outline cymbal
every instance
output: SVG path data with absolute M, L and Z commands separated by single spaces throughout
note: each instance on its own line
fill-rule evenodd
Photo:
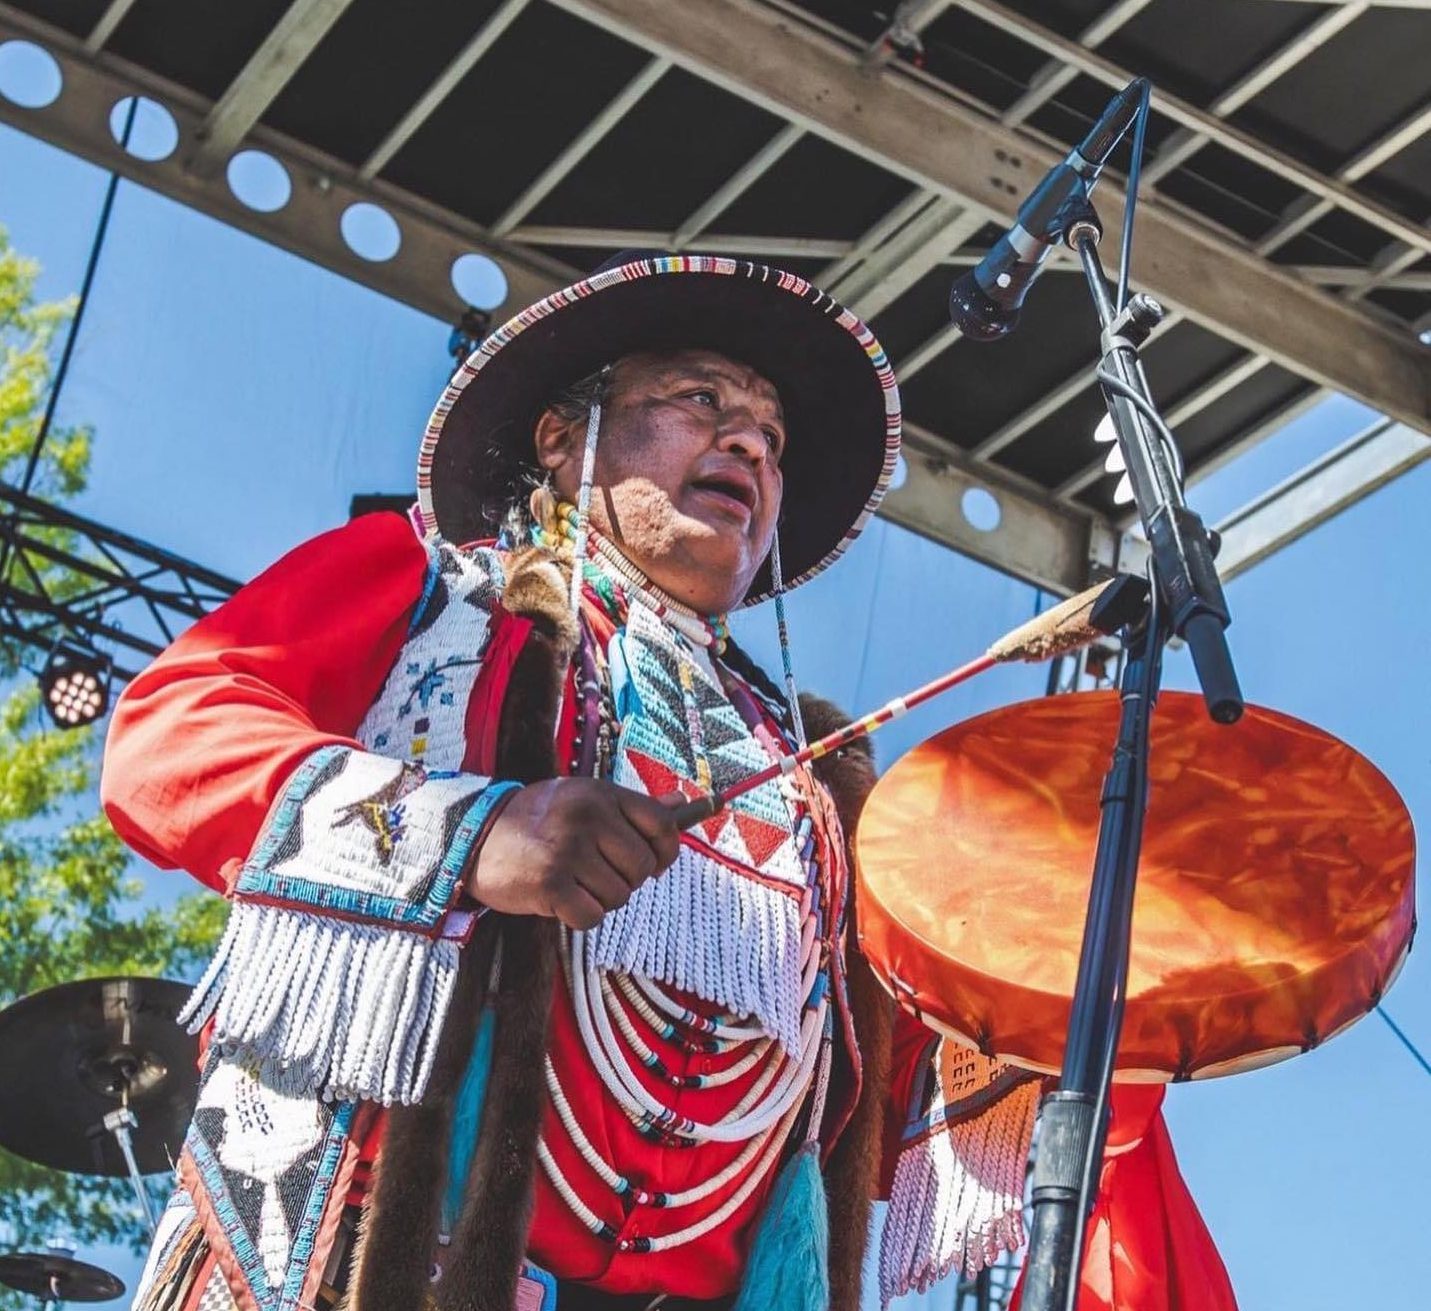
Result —
M 0 1256 L 0 1283 L 24 1293 L 41 1298 L 52 1298 L 66 1302 L 101 1302 L 115 1299 L 123 1295 L 126 1290 L 122 1281 L 102 1268 L 53 1253 L 22 1253 Z
M 139 1126 L 131 1130 L 136 1159 L 142 1173 L 164 1172 L 178 1155 L 197 1096 L 197 1041 L 175 1022 L 190 990 L 186 984 L 155 978 L 119 977 L 84 980 L 56 986 L 21 999 L 0 1013 L 0 1146 L 32 1161 L 67 1172 L 121 1177 L 128 1172 L 117 1142 L 101 1125 L 106 1114 L 121 1107 L 126 1093 Z
M 1117 1075 L 1127 1081 L 1201 1078 L 1253 1068 L 1315 1047 L 1372 1009 L 1396 976 L 1414 930 L 1414 838 L 1410 811 L 1386 778 L 1356 750 L 1316 727 L 1252 704 L 1234 727 L 1211 723 L 1198 696 L 1165 690 L 1152 717 L 1149 803 L 1135 899 L 1126 1008 Z M 1100 795 L 1118 724 L 1119 700 L 1115 693 L 1083 693 L 1042 698 L 989 712 L 930 737 L 886 771 L 865 807 L 857 832 L 861 945 L 882 980 L 906 1008 L 972 1046 L 1034 1070 L 1057 1071 L 1061 1065 L 1098 835 Z

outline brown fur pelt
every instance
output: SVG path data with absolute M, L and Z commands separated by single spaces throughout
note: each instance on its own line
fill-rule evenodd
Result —
M 881 1161 L 884 1112 L 889 1088 L 894 1007 L 856 947 L 853 919 L 847 940 L 846 967 L 849 1000 L 862 1061 L 861 1093 L 855 1108 L 826 1165 L 824 1172 L 830 1225 L 829 1265 L 832 1311 L 858 1311 L 861 1304 L 863 1262 Z M 815 763 L 815 773 L 832 795 L 848 844 L 852 842 L 859 815 L 876 779 L 872 749 L 868 739 L 860 739 Z M 828 701 L 806 694 L 801 697 L 801 710 L 809 740 L 814 740 L 848 723 L 848 717 Z M 848 854 L 853 872 L 853 851 Z
M 435 1306 L 442 1311 L 511 1311 L 530 1220 L 538 1133 L 545 1100 L 543 1070 L 557 960 L 558 926 L 554 920 L 503 916 L 493 925 L 484 924 L 464 959 L 427 1094 L 420 1105 L 392 1110 L 363 1220 L 350 1311 L 406 1311 Z M 550 552 L 534 548 L 511 557 L 502 607 L 532 622 L 532 629 L 515 662 L 504 699 L 496 753 L 496 773 L 501 779 L 529 783 L 552 777 L 557 770 L 552 747 L 568 667 L 580 636 L 565 596 L 567 576 Z M 499 934 L 502 952 L 491 1067 L 478 1139 L 444 1277 L 436 1286 L 429 1282 L 457 1094 L 470 1057 L 491 967 L 490 951 Z
M 486 992 L 496 934 L 482 931 L 463 954 L 452 999 L 425 1096 L 419 1104 L 391 1110 L 365 1205 L 354 1257 L 354 1274 L 345 1306 L 351 1311 L 377 1311 L 381 1308 L 421 1308 L 431 1305 L 430 1259 L 437 1246 L 441 1190 L 447 1176 L 447 1152 L 457 1095 L 470 1055 Z

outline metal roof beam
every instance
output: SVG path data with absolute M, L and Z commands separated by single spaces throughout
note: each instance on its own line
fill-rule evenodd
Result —
M 662 230 L 543 225 L 521 225 L 507 234 L 510 239 L 532 246 L 587 247 L 618 250 L 630 247 L 670 249 L 671 234 Z M 733 254 L 760 254 L 772 257 L 807 258 L 832 258 L 847 250 L 850 243 L 838 240 L 742 234 L 707 233 L 702 236 L 701 245 L 708 250 Z
M 1359 2 L 1345 4 L 1329 9 L 1289 42 L 1219 95 L 1209 107 L 1208 112 L 1219 118 L 1228 116 L 1265 89 L 1366 11 L 1368 4 Z M 1149 186 L 1154 185 L 1198 152 L 1210 139 L 1203 133 L 1184 126 L 1165 141 L 1155 157 L 1145 164 L 1142 177 Z
M 1051 59 L 1033 74 L 1028 90 L 999 117 L 1006 125 L 1016 126 L 1024 122 L 1078 76 L 1077 69 L 1061 59 Z M 1096 19 L 1079 34 L 1078 41 L 1090 50 L 1100 45 L 1150 4 L 1152 0 L 1120 0 Z
M 1223 541 L 1218 560 L 1219 573 L 1225 581 L 1236 577 L 1427 459 L 1431 454 L 1431 438 L 1403 424 L 1382 421 L 1350 439 L 1216 525 Z
M 491 227 L 495 235 L 505 235 L 533 210 L 586 156 L 647 93 L 671 66 L 668 60 L 656 56 L 588 123 L 548 167 L 539 174 L 496 221 Z
M 531 0 L 505 0 L 380 143 L 359 170 L 359 176 L 365 180 L 374 178 L 412 137 L 522 12 Z
M 686 218 L 670 237 L 670 248 L 678 251 L 684 249 L 779 160 L 805 135 L 803 129 L 792 123 L 782 128 L 753 156 Z
M 84 50 L 93 55 L 103 48 L 137 0 L 110 0 L 85 39 Z
M 904 452 L 905 482 L 885 496 L 879 515 L 1001 571 L 1058 594 L 1068 595 L 1087 586 L 1098 543 L 1108 543 L 1102 554 L 1109 560 L 1117 535 L 1109 523 L 1081 507 L 1061 506 L 1012 477 L 977 464 L 961 451 L 915 424 L 907 424 Z M 960 510 L 963 495 L 974 487 L 990 493 L 999 504 L 999 523 L 990 531 L 974 527 Z
M 1353 190 L 1344 180 L 1329 178 L 1211 114 L 1167 92 L 1154 89 L 1153 104 L 1162 114 L 1322 199 L 1403 240 L 1431 252 L 1431 235 L 1390 209 Z M 1051 56 L 1061 58 L 1111 87 L 1123 87 L 1134 74 L 1079 43 L 1047 28 L 993 0 L 955 0 L 963 8 L 1007 32 L 1014 34 Z
M 1077 75 L 1075 70 L 1060 60 L 1051 60 L 1036 72 L 1027 91 L 999 117 L 1004 126 L 1017 127 L 1050 100 Z M 1101 44 L 1146 7 L 1152 0 L 1119 0 L 1084 29 L 1078 39 L 1091 48 Z M 947 324 L 913 350 L 901 364 L 901 376 L 908 377 L 921 370 L 956 342 L 962 334 Z M 1078 268 L 1062 257 L 1061 250 L 1050 263 L 1050 269 Z
M 1371 5 L 1385 7 L 1431 10 L 1431 0 L 1370 0 Z M 1338 6 L 1346 6 L 1350 0 L 1293 0 L 1293 2 L 1312 3 L 1323 5 L 1330 4 Z
M 360 180 L 350 166 L 261 126 L 254 130 L 250 143 L 274 156 L 292 180 L 292 197 L 280 210 L 260 213 L 238 200 L 223 175 L 202 178 L 183 166 L 183 146 L 193 141 L 212 106 L 205 98 L 110 55 L 88 56 L 80 40 L 0 1 L 0 40 L 17 37 L 41 43 L 59 62 L 65 92 L 48 106 L 29 110 L 0 97 L 0 120 L 137 183 L 453 324 L 466 308 L 450 282 L 453 262 L 467 252 L 487 255 L 500 265 L 509 285 L 506 306 L 524 306 L 574 279 L 569 265 L 492 237 L 486 230 L 387 184 Z M 174 116 L 181 146 L 164 160 L 144 161 L 120 148 L 108 126 L 113 104 L 129 96 L 145 96 L 165 106 Z M 372 261 L 356 255 L 343 240 L 339 221 L 347 208 L 359 200 L 384 207 L 399 224 L 401 242 L 397 253 L 387 261 Z
M 353 0 L 293 0 L 230 86 L 213 106 L 196 133 L 200 145 L 189 158 L 189 167 L 201 176 L 211 176 L 222 169 L 235 148 L 252 129 L 308 57 L 350 5 Z
M 880 248 L 835 288 L 826 288 L 867 321 L 891 304 L 911 286 L 986 225 L 987 217 L 982 211 L 947 198 L 939 198 L 927 211 Z
M 751 0 L 673 7 L 659 0 L 554 0 L 562 7 L 647 48 L 915 182 L 1010 217 L 1018 200 L 1058 155 L 893 71 L 875 80 L 860 68 L 859 53 L 793 22 L 789 17 Z M 1239 246 L 1162 207 L 1142 203 L 1134 273 L 1137 282 L 1199 322 L 1314 379 L 1416 425 L 1431 426 L 1431 366 L 1422 347 L 1385 327 L 1373 317 L 1251 256 Z M 1098 194 L 1111 248 L 1116 245 L 1124 198 L 1109 179 Z

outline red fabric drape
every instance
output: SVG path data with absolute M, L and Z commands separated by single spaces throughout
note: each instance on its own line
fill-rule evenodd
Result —
M 1161 1110 L 1165 1089 L 1160 1085 L 1119 1085 L 1114 1087 L 1111 1119 L 1100 1183 L 1100 1195 L 1088 1223 L 1078 1311 L 1237 1311 L 1237 1303 L 1225 1267 L 1180 1172 Z M 1022 1282 L 1011 1303 L 1010 1311 L 1020 1311 Z

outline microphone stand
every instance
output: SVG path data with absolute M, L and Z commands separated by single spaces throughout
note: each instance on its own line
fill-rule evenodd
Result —
M 1101 598 L 1090 621 L 1105 631 L 1121 630 L 1129 655 L 1120 684 L 1121 712 L 1117 739 L 1102 793 L 1099 836 L 1062 1069 L 1057 1090 L 1045 1097 L 1032 1189 L 1032 1223 L 1022 1306 L 1028 1311 L 1071 1311 L 1076 1300 L 1086 1218 L 1096 1197 L 1107 1124 L 1109 1092 L 1122 1023 L 1135 886 L 1148 788 L 1151 714 L 1160 685 L 1164 645 L 1173 634 L 1188 642 L 1211 718 L 1231 725 L 1244 707 L 1223 631 L 1229 620 L 1207 530 L 1184 501 L 1176 449 L 1150 395 L 1137 350 L 1163 314 L 1151 297 L 1136 296 L 1120 309 L 1111 296 L 1096 248 L 1102 230 L 1084 187 L 1075 187 L 1057 215 L 1064 241 L 1079 255 L 1102 330 L 1099 377 L 1151 549 L 1149 584 L 1127 574 Z

